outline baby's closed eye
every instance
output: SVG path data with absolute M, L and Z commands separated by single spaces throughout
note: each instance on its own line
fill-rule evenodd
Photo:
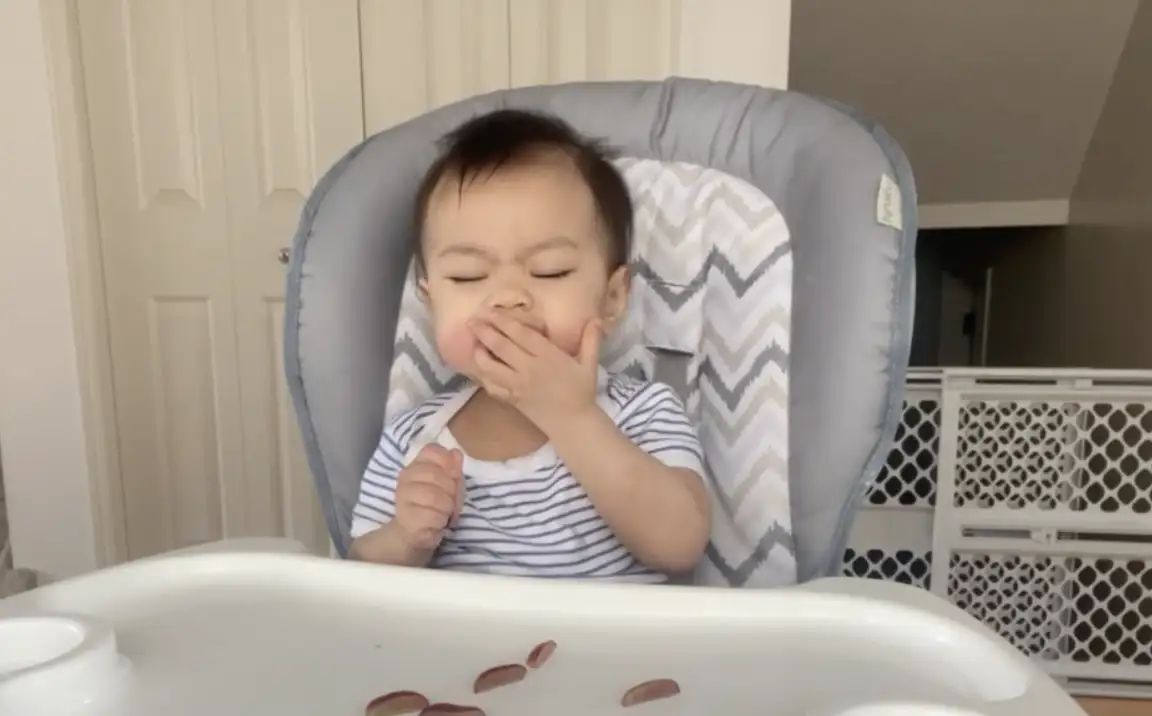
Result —
M 558 279 L 566 277 L 572 274 L 575 270 L 567 269 L 568 270 L 550 271 L 540 271 L 532 273 L 534 278 L 543 279 Z

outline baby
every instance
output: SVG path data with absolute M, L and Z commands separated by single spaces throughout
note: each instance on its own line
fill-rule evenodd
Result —
M 501 110 L 470 120 L 445 137 L 445 151 L 424 176 L 416 204 L 418 290 L 431 315 L 437 349 L 446 364 L 469 379 L 467 387 L 439 395 L 390 419 L 365 472 L 351 530 L 351 556 L 369 562 L 526 576 L 660 582 L 693 569 L 703 553 L 711 528 L 701 446 L 678 396 L 667 385 L 607 373 L 597 362 L 602 335 L 621 322 L 627 302 L 633 210 L 627 186 L 603 149 L 555 118 L 516 110 Z

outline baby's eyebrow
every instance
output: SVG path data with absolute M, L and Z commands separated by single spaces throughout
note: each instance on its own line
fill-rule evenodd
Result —
M 542 251 L 559 248 L 567 248 L 578 249 L 579 245 L 575 240 L 567 236 L 559 235 L 544 239 L 520 250 L 516 256 L 517 260 L 522 261 L 531 256 Z M 441 257 L 452 255 L 458 255 L 476 257 L 491 260 L 494 252 L 473 244 L 452 244 L 440 250 L 437 255 Z
M 522 260 L 527 257 L 545 250 L 557 248 L 570 248 L 575 249 L 579 248 L 577 242 L 568 236 L 559 235 L 544 239 L 518 252 L 517 257 Z
M 443 257 L 448 255 L 457 254 L 469 256 L 474 256 L 482 258 L 491 258 L 491 253 L 478 246 L 466 244 L 456 244 L 446 247 L 438 252 L 438 256 Z

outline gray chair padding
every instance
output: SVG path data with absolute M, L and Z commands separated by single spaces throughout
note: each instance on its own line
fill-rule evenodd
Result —
M 754 184 L 775 202 L 790 227 L 794 255 L 789 469 L 795 546 L 800 581 L 838 573 L 854 513 L 885 462 L 899 419 L 910 346 L 913 309 L 916 196 L 912 173 L 902 151 L 885 131 L 844 106 L 792 92 L 674 77 L 665 81 L 580 83 L 500 91 L 447 106 L 366 139 L 332 167 L 319 182 L 304 209 L 294 243 L 287 281 L 284 349 L 287 378 L 323 509 L 337 552 L 346 556 L 351 515 L 362 473 L 377 442 L 382 425 L 396 315 L 413 248 L 412 202 L 420 177 L 436 156 L 435 140 L 471 115 L 503 107 L 535 108 L 558 114 L 584 134 L 605 138 L 627 156 L 693 163 L 715 168 Z M 901 198 L 898 229 L 877 221 L 880 185 L 883 174 L 895 180 Z

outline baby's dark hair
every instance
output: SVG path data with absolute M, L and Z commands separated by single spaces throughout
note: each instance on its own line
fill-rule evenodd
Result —
M 493 174 L 503 167 L 534 160 L 549 152 L 561 152 L 569 157 L 589 188 L 607 240 L 609 267 L 611 271 L 628 263 L 633 230 L 633 206 L 626 182 L 612 162 L 615 153 L 603 143 L 583 136 L 563 120 L 549 114 L 517 109 L 501 109 L 472 118 L 440 139 L 441 154 L 424 175 L 418 190 L 415 209 L 415 226 L 418 238 L 422 237 L 430 198 L 437 186 L 447 177 L 459 182 L 461 191 L 467 182 Z M 422 248 L 417 248 L 417 268 L 423 273 L 424 265 Z

